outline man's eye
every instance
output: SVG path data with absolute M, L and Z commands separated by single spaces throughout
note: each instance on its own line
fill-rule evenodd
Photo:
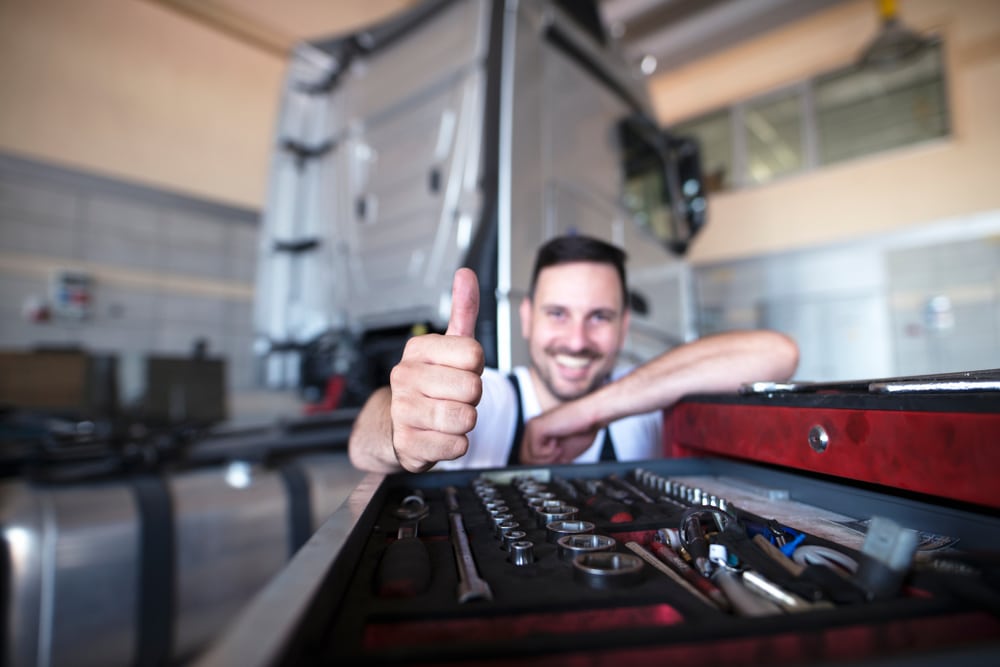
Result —
M 613 318 L 611 314 L 603 312 L 599 312 L 592 315 L 592 319 L 599 322 L 611 322 Z

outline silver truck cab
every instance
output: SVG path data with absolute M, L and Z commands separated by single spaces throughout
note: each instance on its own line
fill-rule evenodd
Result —
M 254 326 L 267 386 L 303 388 L 307 400 L 316 400 L 339 377 L 338 406 L 356 405 L 387 379 L 409 335 L 447 328 L 452 276 L 457 267 L 470 266 L 480 275 L 481 305 L 476 334 L 491 365 L 504 370 L 527 360 L 527 349 L 520 335 L 517 306 L 528 286 L 535 251 L 543 241 L 557 234 L 579 232 L 612 241 L 627 251 L 634 317 L 624 358 L 638 362 L 694 336 L 690 278 L 682 257 L 690 239 L 705 222 L 705 204 L 695 143 L 663 133 L 655 123 L 642 75 L 627 63 L 603 29 L 595 2 L 518 0 L 439 0 L 428 2 L 387 23 L 353 35 L 302 45 L 293 54 L 285 85 L 261 236 Z

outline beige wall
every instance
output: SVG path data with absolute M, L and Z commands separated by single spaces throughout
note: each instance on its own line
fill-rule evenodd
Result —
M 268 164 L 284 61 L 154 4 L 140 0 L 0 0 L 0 150 L 239 206 L 260 208 L 264 202 Z M 757 188 L 713 196 L 709 225 L 693 247 L 691 260 L 704 262 L 819 244 L 1000 207 L 996 157 L 1000 152 L 1000 3 L 992 0 L 905 0 L 899 4 L 903 21 L 919 29 L 940 31 L 945 38 L 955 135 L 944 141 L 855 161 Z M 652 87 L 661 119 L 671 123 L 849 62 L 878 29 L 874 1 L 856 0 L 654 80 Z
M 0 151 L 239 206 L 259 208 L 264 200 L 267 167 L 284 64 L 280 58 L 253 48 L 152 3 L 135 0 L 0 0 Z
M 689 258 L 696 263 L 723 260 L 844 240 L 879 231 L 891 231 L 1000 207 L 1000 92 L 1000 3 L 992 0 L 905 0 L 899 3 L 901 20 L 915 29 L 938 32 L 944 37 L 953 130 L 951 138 L 922 146 L 894 151 L 788 178 L 765 186 L 715 195 L 711 198 L 709 225 L 695 242 Z M 878 30 L 875 2 L 860 0 L 846 3 L 794 25 L 655 79 L 651 87 L 662 122 L 671 123 L 807 78 L 813 74 L 850 63 Z

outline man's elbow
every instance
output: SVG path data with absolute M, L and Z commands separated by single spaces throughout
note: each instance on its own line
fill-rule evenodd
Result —
M 770 374 L 774 377 L 768 378 L 777 381 L 789 380 L 794 374 L 798 366 L 800 351 L 796 341 L 789 336 L 779 332 L 768 332 L 770 339 L 767 344 L 768 350 L 768 357 L 771 361 Z

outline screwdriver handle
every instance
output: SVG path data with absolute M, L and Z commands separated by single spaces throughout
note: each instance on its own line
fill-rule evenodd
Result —
M 584 504 L 601 517 L 612 523 L 627 523 L 634 520 L 634 516 L 630 508 L 625 504 L 602 495 L 595 495 L 585 499 Z
M 428 587 L 431 576 L 430 558 L 425 544 L 417 537 L 405 537 L 396 540 L 389 544 L 384 553 L 380 562 L 375 581 L 377 595 L 386 598 L 405 598 L 417 596 Z

